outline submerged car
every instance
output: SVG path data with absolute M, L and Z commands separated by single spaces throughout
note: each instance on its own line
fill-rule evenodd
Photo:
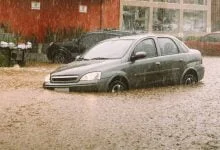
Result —
M 70 40 L 72 41 L 58 42 L 51 42 L 49 46 L 46 50 L 47 59 L 55 63 L 69 63 L 76 59 L 75 58 L 75 57 L 81 54 L 87 49 L 88 49 L 96 44 L 101 41 L 104 40 L 111 38 L 135 34 L 135 33 L 123 31 L 115 30 L 105 30 L 101 31 L 89 32 L 85 34 L 82 34 L 79 38 L 75 39 Z
M 185 41 L 185 43 L 188 47 L 198 49 L 205 55 L 220 56 L 220 32 L 211 32 L 213 33 L 209 33 L 196 40 L 191 40 Z
M 46 77 L 42 87 L 50 89 L 69 91 L 94 91 L 115 92 L 119 92 L 130 89 L 138 88 L 142 88 L 152 84 L 157 84 L 159 83 L 164 84 L 171 83 L 194 84 L 202 79 L 204 75 L 204 68 L 202 62 L 202 58 L 201 54 L 198 50 L 190 49 L 183 43 L 173 36 L 163 35 L 158 35 L 145 34 L 141 35 L 136 35 L 110 39 L 101 42 L 87 51 L 77 59 L 77 61 L 61 66 Z

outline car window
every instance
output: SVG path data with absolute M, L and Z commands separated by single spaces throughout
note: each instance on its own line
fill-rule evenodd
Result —
M 87 49 L 93 46 L 99 42 L 105 39 L 105 35 L 104 34 L 96 33 L 91 33 L 93 34 L 84 35 L 86 36 L 82 37 L 82 39 L 81 39 L 79 44 L 81 48 Z
M 127 52 L 133 41 L 134 40 L 126 40 L 121 39 L 117 40 L 110 40 L 102 42 L 96 45 L 87 51 L 82 57 L 85 59 L 118 59 L 124 56 L 126 52 Z
M 154 40 L 152 39 L 147 39 L 142 41 L 136 46 L 136 47 L 134 51 L 134 53 L 140 52 L 144 51 L 142 52 L 146 52 L 147 56 L 146 56 L 147 58 L 156 57 L 157 55 L 157 51 Z
M 183 42 L 176 38 L 174 38 L 175 43 L 177 44 L 180 51 L 180 52 L 185 53 L 189 52 L 189 49 Z
M 158 38 L 158 41 L 162 56 L 163 55 L 169 55 L 178 54 L 179 52 L 177 45 L 174 43 L 174 41 L 169 38 L 163 37 L 162 38 Z

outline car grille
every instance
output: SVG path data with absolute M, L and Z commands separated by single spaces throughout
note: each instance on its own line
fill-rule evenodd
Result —
M 52 76 L 51 78 L 51 82 L 56 83 L 72 83 L 76 82 L 76 81 L 78 78 L 78 76 Z

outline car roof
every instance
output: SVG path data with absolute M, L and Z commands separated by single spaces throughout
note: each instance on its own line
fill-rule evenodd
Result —
M 146 33 L 143 33 L 134 35 L 119 37 L 121 39 L 131 39 L 136 40 L 149 37 L 165 37 L 176 38 L 174 36 L 163 34 L 158 34 Z
M 102 33 L 103 33 L 107 34 L 106 33 L 108 34 L 121 35 L 132 35 L 137 33 L 128 31 L 115 30 L 99 30 L 95 31 L 87 32 L 86 34 Z

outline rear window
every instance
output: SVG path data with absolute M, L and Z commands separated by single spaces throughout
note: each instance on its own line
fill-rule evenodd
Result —
M 164 55 L 169 55 L 178 54 L 179 52 L 177 45 L 174 43 L 174 41 L 169 38 L 164 37 L 160 37 L 159 39 L 158 37 L 158 41 L 160 48 L 161 54 Z
M 174 38 L 176 44 L 177 44 L 180 51 L 180 52 L 185 53 L 189 52 L 189 49 L 183 42 L 176 38 Z

